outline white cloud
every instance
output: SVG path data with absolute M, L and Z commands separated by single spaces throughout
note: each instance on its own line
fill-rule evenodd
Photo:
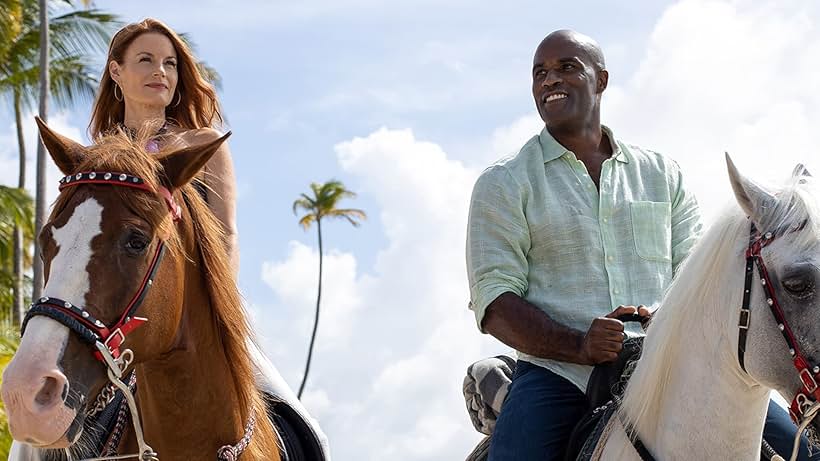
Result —
M 820 53 L 820 31 L 815 20 L 820 12 L 816 4 L 799 2 L 701 1 L 682 1 L 667 10 L 659 19 L 637 72 L 615 91 L 614 97 L 604 107 L 606 118 L 626 139 L 670 154 L 681 164 L 701 202 L 705 216 L 710 219 L 730 197 L 723 152 L 728 151 L 744 173 L 754 177 L 780 180 L 786 177 L 796 162 L 815 164 L 814 128 L 820 121 L 820 65 L 814 57 Z
M 332 250 L 325 253 L 323 264 L 323 309 L 320 313 L 322 332 L 322 341 L 318 345 L 319 351 L 332 348 L 340 341 L 346 341 L 351 334 L 352 320 L 362 306 L 360 295 L 362 282 L 356 280 L 356 261 L 353 255 Z M 280 301 L 293 310 L 294 318 L 298 319 L 300 329 L 312 329 L 317 293 L 318 271 L 318 250 L 297 242 L 291 242 L 288 259 L 282 262 L 262 264 L 262 280 L 275 290 Z
M 509 125 L 497 128 L 493 133 L 491 139 L 492 149 L 496 157 L 499 157 L 517 152 L 526 141 L 543 129 L 544 123 L 538 114 L 534 112 L 532 114 L 523 116 Z

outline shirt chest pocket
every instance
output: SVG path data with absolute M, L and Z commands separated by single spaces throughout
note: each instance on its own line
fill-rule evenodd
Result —
M 630 203 L 630 208 L 635 248 L 637 253 L 641 258 L 652 261 L 671 261 L 671 204 L 667 202 L 638 201 Z

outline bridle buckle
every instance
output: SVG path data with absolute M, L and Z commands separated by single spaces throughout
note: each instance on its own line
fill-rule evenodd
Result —
M 803 368 L 799 373 L 801 380 L 806 388 L 806 391 L 811 394 L 818 388 L 816 381 L 810 370 L 807 368 Z
M 118 352 L 120 347 L 125 341 L 125 335 L 122 331 L 121 328 L 117 328 L 109 334 L 107 338 L 105 339 L 104 344 L 116 359 L 119 354 Z
M 739 323 L 738 326 L 739 328 L 748 330 L 750 326 L 750 310 L 748 309 L 741 308 L 740 311 Z

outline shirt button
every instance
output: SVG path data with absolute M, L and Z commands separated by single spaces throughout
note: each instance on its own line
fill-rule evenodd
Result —
M 619 295 L 620 293 L 621 292 L 617 289 L 615 289 L 614 292 L 614 294 Z
M 609 261 L 613 261 L 614 260 L 614 256 L 611 255 L 607 257 L 608 262 Z
M 606 223 L 608 222 L 608 219 L 607 218 L 603 218 L 603 222 Z

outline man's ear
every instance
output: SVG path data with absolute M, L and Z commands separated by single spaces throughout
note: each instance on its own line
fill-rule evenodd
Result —
M 597 70 L 597 93 L 601 93 L 607 88 L 608 84 L 608 71 L 604 69 Z
M 210 159 L 227 138 L 231 135 L 231 131 L 222 136 L 213 140 L 204 143 L 181 148 L 163 155 L 159 160 L 163 167 L 168 184 L 172 190 L 178 189 L 188 183 Z

